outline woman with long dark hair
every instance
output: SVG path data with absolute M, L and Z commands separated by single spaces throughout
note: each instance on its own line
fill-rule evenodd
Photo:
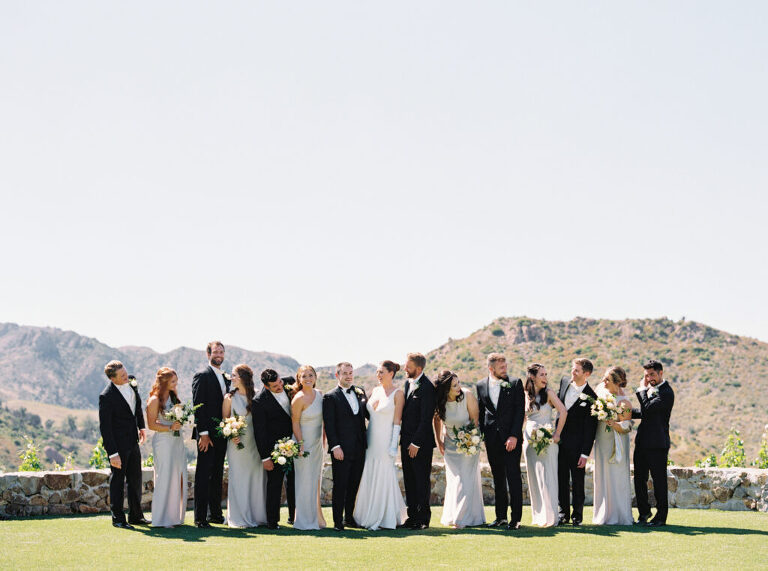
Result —
M 526 417 L 524 429 L 524 454 L 526 461 L 528 486 L 531 503 L 532 524 L 544 527 L 555 526 L 558 522 L 558 444 L 567 414 L 565 407 L 552 389 L 548 388 L 547 372 L 544 366 L 538 363 L 528 366 L 526 382 L 524 387 L 526 402 Z M 543 449 L 536 450 L 537 442 L 541 442 L 544 431 L 552 432 L 551 442 Z M 557 426 L 553 426 L 553 408 L 559 415 Z
M 441 519 L 441 524 L 455 528 L 483 525 L 485 521 L 479 460 L 481 437 L 478 430 L 478 434 L 470 437 L 476 446 L 476 452 L 471 455 L 459 454 L 454 437 L 454 428 L 457 432 L 472 422 L 475 427 L 479 427 L 479 406 L 474 394 L 461 386 L 458 376 L 448 370 L 442 370 L 438 376 L 436 383 L 436 410 L 434 418 L 435 434 L 439 451 L 444 455 L 446 480 L 443 513 Z
M 185 516 L 187 500 L 187 470 L 186 453 L 183 436 L 174 436 L 174 431 L 182 431 L 180 423 L 166 420 L 164 416 L 179 400 L 176 392 L 178 381 L 177 373 L 172 368 L 164 367 L 158 370 L 147 403 L 147 415 L 148 427 L 154 431 L 152 443 L 154 466 L 154 488 L 152 500 L 152 525 L 156 527 L 172 527 L 182 524 Z
M 266 474 L 260 457 L 256 447 L 251 410 L 255 391 L 252 369 L 248 365 L 240 364 L 233 368 L 231 375 L 231 389 L 224 399 L 222 407 L 222 419 L 235 415 L 245 416 L 246 427 L 241 437 L 227 441 L 227 455 L 229 470 L 227 508 L 227 521 L 229 527 L 238 528 L 255 527 L 267 523 L 266 512 Z M 238 450 L 238 443 L 243 444 L 243 448 Z

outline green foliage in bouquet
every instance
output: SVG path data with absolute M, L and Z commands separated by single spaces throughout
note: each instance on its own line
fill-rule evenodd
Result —
M 147 458 L 142 461 L 142 466 L 145 467 L 154 467 L 154 460 L 153 453 L 150 453 Z

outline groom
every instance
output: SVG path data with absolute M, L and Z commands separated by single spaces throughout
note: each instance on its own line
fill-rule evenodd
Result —
M 665 526 L 668 510 L 667 475 L 668 452 L 670 447 L 669 422 L 674 402 L 674 392 L 670 385 L 663 378 L 663 364 L 656 360 L 650 360 L 643 365 L 645 375 L 636 393 L 641 409 L 633 409 L 633 418 L 641 418 L 635 441 L 634 461 L 634 483 L 639 515 L 636 524 L 651 527 Z M 649 521 L 651 510 L 648 500 L 648 491 L 647 484 L 649 473 L 652 479 L 657 508 L 655 516 Z
M 217 435 L 215 428 L 222 416 L 222 407 L 224 395 L 229 391 L 230 379 L 220 368 L 224 360 L 225 348 L 219 340 L 208 343 L 206 350 L 210 366 L 194 374 L 192 384 L 193 404 L 201 406 L 195 414 L 196 424 L 193 430 L 193 439 L 197 440 L 198 455 L 196 471 L 194 495 L 194 523 L 199 528 L 209 528 L 211 523 L 224 524 L 224 519 L 221 506 L 224 459 L 226 454 L 226 440 Z
M 274 463 L 271 457 L 276 442 L 282 438 L 291 437 L 293 433 L 291 415 L 290 400 L 284 389 L 283 380 L 279 376 L 277 372 L 271 369 L 266 369 L 261 374 L 261 380 L 264 387 L 254 398 L 252 409 L 253 429 L 258 451 L 264 467 L 267 473 L 266 511 L 268 529 L 279 530 L 280 505 L 283 486 L 286 474 L 282 466 Z M 289 489 L 293 484 L 289 481 Z
M 488 526 L 495 527 L 505 526 L 511 530 L 519 529 L 522 516 L 522 480 L 520 468 L 525 397 L 521 379 L 510 379 L 507 374 L 507 364 L 504 355 L 497 353 L 492 353 L 487 356 L 488 376 L 476 383 L 477 390 L 480 428 L 485 440 L 487 454 L 494 482 L 496 519 Z M 507 506 L 510 506 L 510 518 L 507 524 Z
M 416 530 L 429 528 L 431 516 L 430 504 L 432 455 L 435 443 L 432 425 L 435 411 L 435 389 L 431 382 L 423 373 L 427 360 L 421 353 L 409 353 L 404 367 L 407 377 L 405 392 L 405 402 L 402 414 L 400 442 L 401 448 L 401 459 L 407 506 L 407 519 L 400 527 Z
M 110 382 L 99 396 L 99 412 L 100 430 L 104 447 L 109 457 L 111 471 L 110 484 L 110 504 L 113 526 L 125 529 L 133 529 L 132 524 L 147 524 L 141 509 L 141 495 L 142 481 L 140 444 L 146 440 L 146 433 L 140 398 L 135 380 L 130 379 L 122 362 L 113 360 L 106 365 L 104 372 Z M 128 489 L 129 520 L 126 522 L 123 503 L 124 499 L 124 485 L 127 479 Z
M 583 508 L 585 497 L 585 467 L 594 443 L 597 427 L 597 419 L 591 415 L 591 404 L 581 395 L 587 395 L 595 400 L 596 394 L 587 381 L 593 370 L 593 363 L 587 358 L 577 358 L 572 363 L 571 377 L 562 377 L 558 397 L 566 408 L 567 414 L 559 445 L 558 458 L 559 525 L 564 525 L 571 519 L 573 526 L 581 525 L 583 518 Z M 573 503 L 571 511 L 571 485 Z
M 337 387 L 323 396 L 323 420 L 329 449 L 332 459 L 333 486 L 332 491 L 332 506 L 335 531 L 343 531 L 346 526 L 359 527 L 353 517 L 355 502 L 363 471 L 367 445 L 365 420 L 369 415 L 366 405 L 367 399 L 364 390 L 353 386 L 354 374 L 352 365 L 346 361 L 336 365 Z

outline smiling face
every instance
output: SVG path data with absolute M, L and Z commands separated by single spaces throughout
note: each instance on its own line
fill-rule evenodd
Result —
M 489 365 L 489 371 L 495 378 L 499 379 L 503 379 L 507 377 L 507 363 L 505 359 L 499 359 L 490 364 Z
M 651 368 L 644 370 L 644 377 L 646 384 L 655 387 L 662 382 L 663 371 L 657 371 Z
M 393 376 L 394 378 L 394 373 L 389 371 L 387 368 L 382 365 L 379 365 L 376 371 L 376 376 L 379 383 L 388 382 L 392 382 Z
M 315 387 L 317 378 L 315 373 L 312 369 L 308 368 L 304 368 L 300 373 L 298 379 L 300 385 L 302 389 L 309 390 L 313 389 Z
M 211 352 L 209 356 L 209 363 L 215 367 L 220 367 L 224 360 L 225 351 L 223 346 L 216 344 L 211 347 Z
M 173 391 L 176 392 L 177 390 L 178 381 L 178 377 L 174 374 L 173 376 L 170 380 L 168 385 L 169 391 Z
M 571 379 L 576 385 L 580 386 L 585 383 L 589 374 L 585 372 L 580 364 L 574 362 L 572 365 L 571 375 Z
M 232 386 L 240 390 L 243 390 L 242 380 L 238 373 L 237 374 L 236 368 L 233 368 L 230 375 Z
M 448 396 L 450 400 L 455 400 L 461 392 L 461 384 L 458 377 L 454 377 L 452 381 Z
M 418 377 L 422 373 L 422 369 L 416 366 L 416 365 L 413 361 L 409 359 L 410 360 L 406 360 L 404 367 L 406 374 L 409 379 L 414 379 Z
M 345 389 L 350 387 L 354 381 L 354 370 L 352 366 L 346 364 L 341 366 L 336 374 L 337 379 L 340 385 Z
M 271 382 L 266 383 L 265 385 L 268 390 L 276 394 L 284 391 L 284 384 L 282 378 L 278 377 L 277 379 Z
M 119 385 L 123 385 L 129 381 L 127 371 L 125 367 L 121 367 L 121 368 L 117 370 L 115 376 L 113 380 L 114 384 Z

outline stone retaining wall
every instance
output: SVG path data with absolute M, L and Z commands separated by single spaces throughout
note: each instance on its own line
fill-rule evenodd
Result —
M 109 470 L 90 470 L 86 471 L 28 472 L 0 474 L 0 517 L 13 517 L 49 514 L 63 515 L 76 513 L 89 514 L 109 511 Z M 731 469 L 670 467 L 668 471 L 669 503 L 673 507 L 768 512 L 768 470 L 736 468 Z M 431 504 L 442 505 L 445 489 L 444 466 L 434 463 L 432 471 L 432 487 Z M 483 493 L 485 505 L 493 505 L 494 497 L 491 473 L 488 465 L 484 463 L 481 467 Z M 150 511 L 153 486 L 153 470 L 144 467 L 142 504 L 145 510 Z M 326 463 L 323 470 L 321 501 L 330 506 L 332 479 L 330 463 Z M 189 508 L 193 506 L 195 468 L 190 465 L 188 482 Z M 587 466 L 586 504 L 591 506 L 593 498 L 591 467 Z M 525 504 L 529 503 L 525 466 L 521 466 L 523 473 L 523 494 Z M 227 475 L 225 471 L 224 497 L 226 498 Z M 402 476 L 398 466 L 401 490 L 403 489 Z M 653 505 L 652 482 L 648 481 Z

